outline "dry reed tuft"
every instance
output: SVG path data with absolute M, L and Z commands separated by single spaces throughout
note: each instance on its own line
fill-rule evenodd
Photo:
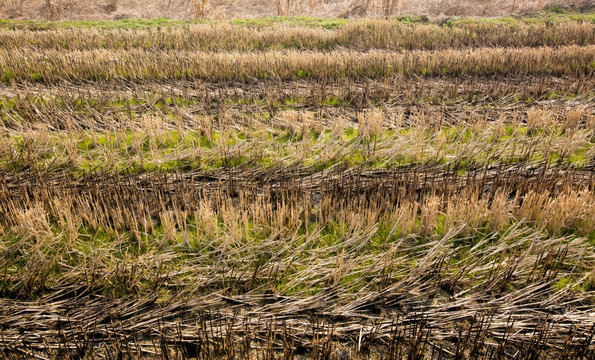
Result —
M 63 12 L 62 0 L 46 0 L 46 5 L 49 12 L 48 18 L 51 19 L 55 19 L 61 17 L 61 16 Z
M 208 0 L 193 0 L 195 18 L 200 19 L 205 18 L 207 14 L 207 8 L 209 4 Z

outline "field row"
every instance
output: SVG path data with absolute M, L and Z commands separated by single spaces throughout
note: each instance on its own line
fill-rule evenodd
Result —
M 489 78 L 481 77 L 448 77 L 430 78 L 390 77 L 379 80 L 364 80 L 302 81 L 281 82 L 267 81 L 241 85 L 212 83 L 196 81 L 158 82 L 116 84 L 112 83 L 95 83 L 75 86 L 63 83 L 48 85 L 30 83 L 0 87 L 0 120 L 6 133 L 34 130 L 86 130 L 95 131 L 143 127 L 147 117 L 160 118 L 163 126 L 198 130 L 198 123 L 211 123 L 216 127 L 220 125 L 259 126 L 285 127 L 285 117 L 296 111 L 303 113 L 311 112 L 312 120 L 325 127 L 338 117 L 355 124 L 360 113 L 376 109 L 383 111 L 388 118 L 401 118 L 401 126 L 425 125 L 429 127 L 473 124 L 483 121 L 494 122 L 504 117 L 506 121 L 524 120 L 526 114 L 534 110 L 546 110 L 554 123 L 562 123 L 567 111 L 580 110 L 587 116 L 592 113 L 595 84 L 593 77 L 569 77 L 502 76 Z
M 550 111 L 538 108 L 515 112 L 495 111 L 491 123 L 487 115 L 478 114 L 469 126 L 459 119 L 456 125 L 447 126 L 442 114 L 436 119 L 420 113 L 406 117 L 402 112 L 392 113 L 377 108 L 356 114 L 353 122 L 346 117 L 323 119 L 310 112 L 285 111 L 274 119 L 256 120 L 241 122 L 238 117 L 215 119 L 207 117 L 195 119 L 192 125 L 162 122 L 158 118 L 145 116 L 137 122 L 122 123 L 119 128 L 103 131 L 80 131 L 72 130 L 56 133 L 50 129 L 13 132 L 0 137 L 0 170 L 5 172 L 39 171 L 53 173 L 65 172 L 73 176 L 81 176 L 95 171 L 122 173 L 196 171 L 241 168 L 268 169 L 280 166 L 313 173 L 339 168 L 382 169 L 423 164 L 454 165 L 461 174 L 470 168 L 501 164 L 533 164 L 581 168 L 590 166 L 595 159 L 595 117 L 592 106 L 570 110 Z
M 470 50 L 417 51 L 403 52 L 372 51 L 364 53 L 344 50 L 325 53 L 309 52 L 211 53 L 176 50 L 169 50 L 148 52 L 143 50 L 109 50 L 67 51 L 49 50 L 42 52 L 30 49 L 0 50 L 0 61 L 3 65 L 1 79 L 5 83 L 30 81 L 48 83 L 65 80 L 73 82 L 92 81 L 119 81 L 197 79 L 215 82 L 227 81 L 252 82 L 258 79 L 283 80 L 309 79 L 324 80 L 343 78 L 359 79 L 364 78 L 379 79 L 396 75 L 438 76 L 471 75 L 536 75 L 571 76 L 592 75 L 595 64 L 595 45 L 583 46 L 572 46 L 525 48 L 481 48 Z
M 245 257 L 245 263 L 234 264 L 225 256 L 212 267 L 196 265 L 178 270 L 167 265 L 173 254 L 151 254 L 140 259 L 127 258 L 109 263 L 119 246 L 103 246 L 94 255 L 103 257 L 98 263 L 90 254 L 87 260 L 92 267 L 86 275 L 69 270 L 55 292 L 36 301 L 14 301 L 0 303 L 2 309 L 3 343 L 8 358 L 27 358 L 38 352 L 50 356 L 82 353 L 108 356 L 119 353 L 135 358 L 171 357 L 204 359 L 258 356 L 265 360 L 281 355 L 290 360 L 323 353 L 364 354 L 382 359 L 400 359 L 410 354 L 438 358 L 437 354 L 476 353 L 486 357 L 507 358 L 516 353 L 528 354 L 538 351 L 563 359 L 572 359 L 588 353 L 592 335 L 590 310 L 581 291 L 557 291 L 565 281 L 578 290 L 585 284 L 577 277 L 573 257 L 589 257 L 580 265 L 592 266 L 592 252 L 584 252 L 589 246 L 580 240 L 570 241 L 566 238 L 547 238 L 518 227 L 502 234 L 489 235 L 473 249 L 471 244 L 458 260 L 446 263 L 443 254 L 454 253 L 465 241 L 453 234 L 431 241 L 421 248 L 414 240 L 403 241 L 372 258 L 347 245 L 325 261 L 314 262 L 284 255 L 290 250 L 300 257 L 308 245 L 319 240 L 315 234 L 302 241 L 290 233 L 277 242 L 273 237 L 256 246 L 247 247 L 231 242 L 212 243 L 212 248 L 220 253 Z M 172 287 L 191 287 L 191 281 L 179 282 L 171 275 L 184 272 L 206 274 L 200 281 L 234 285 L 244 289 L 267 287 L 286 280 L 289 287 L 299 284 L 317 286 L 321 291 L 300 301 L 290 296 L 261 295 L 255 292 L 239 296 L 219 291 L 187 300 L 169 295 Z M 114 301 L 108 297 L 87 295 L 88 283 L 95 289 L 113 286 L 134 291 L 139 280 L 156 292 L 142 301 L 125 299 Z M 373 276 L 391 286 L 380 284 L 382 291 L 373 293 L 363 290 L 360 294 L 340 290 L 346 277 L 353 283 Z M 367 239 L 375 230 L 361 230 L 356 224 L 348 235 L 354 239 Z M 378 303 L 398 307 L 403 315 L 390 312 L 378 314 Z M 75 244 L 70 250 L 55 246 L 68 257 L 79 252 L 80 244 Z M 211 270 L 223 265 L 228 271 L 217 274 Z M 78 295 L 67 303 L 59 296 Z M 535 343 L 546 336 L 548 341 L 537 347 Z M 461 286 L 473 289 L 464 293 L 457 291 Z M 311 258 L 325 251 L 311 251 Z M 311 313 L 321 314 L 313 320 Z M 246 253 L 235 253 L 241 247 Z M 199 262 L 203 257 L 193 255 Z
M 593 166 L 588 169 L 573 169 L 565 166 L 502 165 L 474 167 L 462 174 L 456 166 L 418 166 L 387 170 L 336 170 L 313 174 L 280 168 L 265 170 L 252 169 L 168 174 L 122 175 L 99 173 L 76 179 L 61 175 L 34 174 L 3 174 L 0 188 L 3 198 L 0 203 L 2 224 L 11 227 L 18 226 L 22 213 L 41 206 L 53 220 L 60 219 L 65 212 L 71 212 L 78 226 L 90 227 L 93 231 L 106 231 L 113 235 L 126 230 L 136 237 L 146 232 L 152 234 L 164 225 L 160 214 L 184 214 L 185 219 L 206 206 L 212 209 L 214 219 L 221 215 L 222 207 L 246 213 L 246 221 L 267 231 L 270 225 L 308 230 L 308 224 L 328 225 L 364 208 L 371 210 L 366 219 L 372 224 L 405 211 L 412 211 L 412 218 L 399 219 L 412 227 L 406 233 L 419 232 L 418 210 L 427 208 L 429 202 L 434 205 L 431 221 L 444 221 L 443 214 L 459 206 L 472 208 L 480 205 L 486 208 L 467 219 L 467 230 L 473 232 L 489 225 L 499 230 L 498 226 L 518 221 L 538 224 L 554 234 L 569 232 L 592 236 L 595 229 L 594 208 L 591 203 L 594 177 Z M 426 235 L 447 230 L 433 222 Z M 184 223 L 178 223 L 176 229 L 185 229 Z M 475 201 L 455 201 L 456 197 Z M 280 216 L 286 220 L 269 222 Z M 573 203 L 578 206 L 565 209 Z
M 66 28 L 43 31 L 7 30 L 0 32 L 0 48 L 14 50 L 25 48 L 40 50 L 48 50 L 139 49 L 154 51 L 168 49 L 214 51 L 265 51 L 285 49 L 319 51 L 327 51 L 343 49 L 366 51 L 377 49 L 392 50 L 421 50 L 458 49 L 482 47 L 541 47 L 546 46 L 595 45 L 595 19 L 586 18 L 574 20 L 568 19 L 561 20 L 528 22 L 522 21 L 496 24 L 488 22 L 470 20 L 453 25 L 427 24 L 404 24 L 394 20 L 372 20 L 350 21 L 335 30 L 277 25 L 262 27 L 250 27 L 225 23 L 204 24 L 147 29 L 130 29 L 100 30 L 96 28 Z

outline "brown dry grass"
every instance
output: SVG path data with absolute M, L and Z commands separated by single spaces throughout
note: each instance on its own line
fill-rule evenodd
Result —
M 209 3 L 208 0 L 193 0 L 194 8 L 194 14 L 195 18 L 200 19 L 204 18 L 207 16 Z
M 48 28 L 35 37 L 31 27 L 6 30 L 0 36 L 1 75 L 0 100 L 0 358 L 7 359 L 375 359 L 574 359 L 595 357 L 593 307 L 595 303 L 595 116 L 592 24 L 576 22 L 543 24 L 519 23 L 519 27 L 474 22 L 449 29 L 435 24 L 399 25 L 379 20 L 348 23 L 336 31 L 287 27 L 252 28 L 223 24 L 109 31 Z M 303 42 L 281 49 L 278 44 L 302 38 Z M 555 34 L 567 36 L 570 44 L 562 44 Z
M 532 11 L 551 4 L 562 4 L 569 7 L 592 8 L 593 4 L 584 0 L 509 0 L 496 2 L 483 0 L 459 0 L 455 1 L 433 0 L 429 1 L 409 0 L 384 0 L 380 1 L 358 0 L 337 0 L 321 2 L 310 0 L 280 0 L 275 2 L 259 0 L 243 0 L 239 1 L 221 1 L 213 3 L 209 8 L 208 16 L 214 18 L 234 18 L 261 17 L 281 15 L 304 15 L 322 17 L 346 17 L 379 16 L 406 14 L 424 14 L 432 16 L 452 15 L 473 16 L 500 16 L 513 13 Z M 47 0 L 5 0 L 0 3 L 0 17 L 7 18 L 34 19 L 51 19 L 58 15 L 63 19 L 89 19 L 94 20 L 133 17 L 167 17 L 179 19 L 186 19 L 204 16 L 202 0 L 200 0 L 197 14 L 196 1 L 176 0 L 143 2 L 135 0 L 94 0 L 90 2 L 83 2 L 79 0 L 63 0 L 62 11 L 57 15 L 48 10 Z

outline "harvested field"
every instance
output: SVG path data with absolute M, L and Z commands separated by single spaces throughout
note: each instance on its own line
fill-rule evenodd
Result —
M 349 20 L 326 27 L 290 23 L 182 22 L 133 29 L 128 23 L 105 25 L 9 22 L 0 24 L 0 353 L 2 359 L 544 359 L 595 359 L 595 19 L 588 13 L 513 19 L 461 19 L 447 23 L 398 19 Z

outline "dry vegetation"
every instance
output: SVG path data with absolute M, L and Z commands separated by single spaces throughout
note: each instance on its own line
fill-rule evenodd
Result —
M 88 1 L 76 0 L 0 0 L 0 18 L 50 20 L 64 19 L 77 20 L 93 20 L 165 17 L 179 19 L 200 19 L 206 16 L 217 19 L 258 18 L 269 16 L 297 16 L 340 17 L 344 18 L 394 16 L 410 14 L 434 16 L 500 16 L 515 13 L 529 13 L 548 6 L 564 9 L 584 10 L 593 9 L 593 2 L 589 0 L 503 0 L 499 1 L 483 0 L 429 0 L 425 1 L 415 0 L 235 0 L 152 0 L 92 0 Z
M 40 24 L 4 23 L 0 38 L 0 359 L 592 359 L 595 355 L 595 133 L 595 23 L 589 14 L 549 18 L 409 24 L 392 20 L 355 20 L 330 28 L 273 24 L 253 26 L 234 23 L 184 24 L 140 29 L 69 27 Z M 391 9 L 405 6 L 401 1 L 369 3 Z M 194 1 L 196 14 L 215 5 Z

